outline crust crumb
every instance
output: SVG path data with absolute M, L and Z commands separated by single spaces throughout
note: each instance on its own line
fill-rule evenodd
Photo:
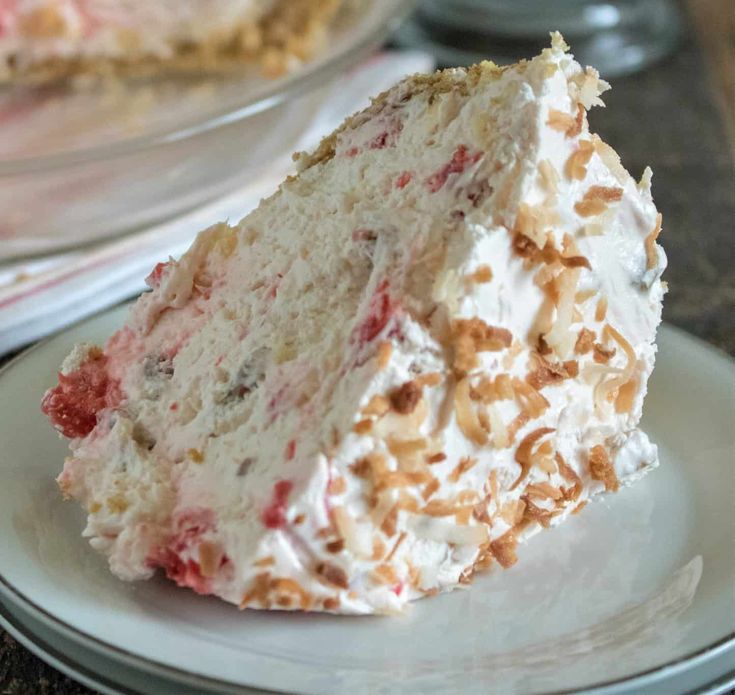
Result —
M 582 328 L 579 333 L 574 349 L 575 353 L 583 355 L 588 353 L 593 349 L 593 345 L 596 338 L 595 332 L 586 328 Z
M 422 389 L 413 380 L 405 383 L 391 392 L 390 397 L 391 404 L 394 410 L 403 415 L 408 415 L 414 411 L 422 396 Z
M 588 463 L 591 477 L 604 483 L 606 491 L 611 492 L 617 492 L 619 488 L 619 483 L 615 472 L 614 467 L 604 446 L 600 445 L 595 445 L 590 451 L 588 457 Z
M 343 569 L 329 563 L 321 562 L 316 566 L 315 570 L 316 574 L 328 583 L 343 589 L 347 589 L 349 587 L 349 583 L 347 575 Z

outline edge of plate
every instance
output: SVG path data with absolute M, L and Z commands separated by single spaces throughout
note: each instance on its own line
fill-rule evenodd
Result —
M 91 671 L 86 667 L 64 654 L 34 633 L 31 629 L 21 623 L 10 611 L 4 603 L 0 600 L 0 627 L 4 630 L 24 648 L 53 668 L 58 670 L 66 676 L 89 688 L 97 688 L 108 695 L 141 695 L 138 691 L 123 687 Z
M 136 654 L 93 636 L 59 619 L 38 605 L 5 579 L 0 570 L 0 594 L 4 594 L 7 600 L 16 602 L 33 617 L 68 638 L 117 660 L 125 659 L 131 662 L 139 669 L 194 686 L 234 688 L 245 692 L 254 687 L 266 690 L 263 686 L 246 684 L 219 679 L 170 666 Z M 707 646 L 678 658 L 624 677 L 593 683 L 569 690 L 551 691 L 550 695 L 565 693 L 602 692 L 618 686 L 634 687 L 664 678 L 671 677 L 688 668 L 699 665 L 722 654 L 735 645 L 735 630 Z M 735 361 L 725 352 L 688 333 L 680 328 L 667 323 L 662 325 L 660 330 L 670 334 L 696 348 L 706 350 L 712 357 L 721 360 L 728 369 L 735 369 Z M 0 379 L 14 366 L 30 354 L 62 335 L 101 318 L 120 306 L 97 314 L 35 344 L 21 352 L 0 368 Z

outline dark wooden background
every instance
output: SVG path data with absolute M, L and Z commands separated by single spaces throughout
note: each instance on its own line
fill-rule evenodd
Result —
M 654 169 L 653 189 L 655 199 L 665 219 L 661 240 L 669 256 L 669 268 L 665 276 L 670 288 L 663 317 L 735 356 L 735 0 L 690 0 L 684 4 L 688 33 L 676 54 L 644 73 L 613 81 L 613 90 L 604 96 L 608 109 L 595 109 L 590 116 L 591 127 L 618 150 L 626 167 L 637 178 L 647 164 Z M 86 695 L 92 693 L 44 664 L 0 630 L 0 695 Z

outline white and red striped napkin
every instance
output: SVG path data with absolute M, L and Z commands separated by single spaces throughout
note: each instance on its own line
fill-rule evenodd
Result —
M 198 210 L 134 235 L 80 250 L 68 251 L 39 259 L 12 262 L 0 264 L 0 355 L 22 346 L 141 292 L 145 287 L 143 279 L 158 261 L 180 256 L 190 244 L 196 233 L 218 221 L 236 222 L 256 206 L 261 199 L 271 193 L 292 169 L 290 153 L 284 153 L 283 157 L 269 167 L 256 182 Z M 367 105 L 369 96 L 381 92 L 407 74 L 432 70 L 434 60 L 427 54 L 416 52 L 382 52 L 336 81 L 312 123 L 306 129 L 297 149 L 309 149 L 342 121 L 345 116 Z

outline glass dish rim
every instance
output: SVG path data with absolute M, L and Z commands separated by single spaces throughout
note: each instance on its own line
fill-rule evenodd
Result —
M 387 0 L 390 4 L 384 8 L 382 15 L 376 18 L 375 24 L 358 36 L 355 43 L 348 43 L 332 56 L 321 60 L 317 57 L 312 65 L 274 81 L 273 85 L 235 106 L 209 112 L 204 118 L 197 118 L 151 133 L 62 153 L 34 155 L 29 157 L 0 160 L 0 178 L 31 173 L 51 171 L 73 166 L 108 160 L 179 142 L 217 129 L 265 111 L 305 93 L 326 82 L 331 78 L 354 65 L 391 33 L 408 14 L 417 0 Z

